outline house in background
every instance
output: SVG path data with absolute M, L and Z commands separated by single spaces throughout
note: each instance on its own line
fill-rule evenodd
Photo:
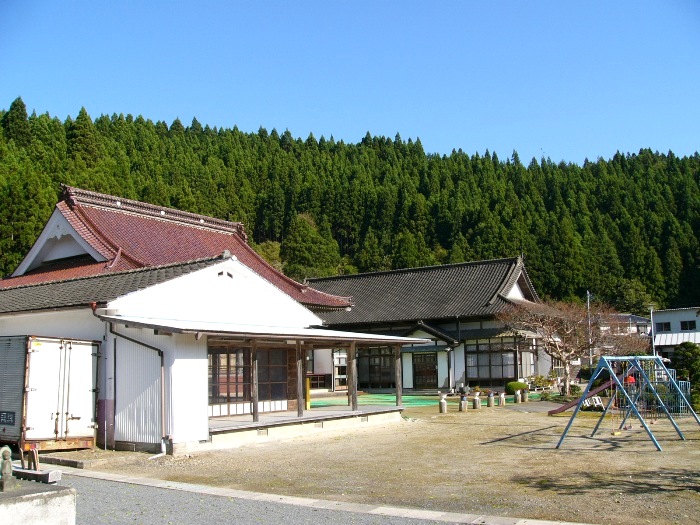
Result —
M 621 313 L 619 314 L 615 314 L 611 323 L 614 333 L 621 335 L 631 335 L 648 336 L 650 328 L 650 320 L 649 318 L 627 313 Z
M 657 354 L 668 358 L 672 357 L 674 348 L 685 342 L 691 342 L 695 344 L 700 344 L 700 307 L 690 307 L 686 308 L 682 308 L 659 310 L 654 310 L 652 314 L 652 321 L 654 349 Z
M 505 383 L 539 374 L 547 375 L 552 367 L 551 359 L 536 348 L 536 337 L 514 338 L 496 318 L 509 304 L 540 301 L 521 258 L 502 259 L 308 280 L 310 286 L 333 295 L 351 297 L 354 305 L 350 311 L 341 310 L 318 312 L 329 327 L 340 330 L 425 338 L 431 341 L 426 344 L 415 344 L 402 347 L 401 369 L 404 388 L 416 390 L 451 390 L 462 385 L 503 387 Z M 395 362 L 387 348 L 364 348 L 358 354 L 358 387 L 369 390 L 392 388 Z M 334 375 L 336 386 L 342 386 L 344 353 L 335 352 L 334 362 L 323 361 L 318 353 L 314 359 L 314 373 Z
M 0 336 L 35 336 L 92 341 L 99 347 L 97 369 L 97 407 L 94 417 L 97 441 L 105 447 L 153 450 L 166 449 L 173 452 L 221 446 L 221 428 L 216 419 L 251 413 L 255 424 L 261 412 L 295 410 L 302 417 L 304 408 L 304 353 L 315 350 L 330 353 L 332 348 L 345 348 L 352 369 L 356 350 L 383 345 L 398 359 L 403 344 L 425 343 L 424 339 L 323 329 L 319 311 L 349 308 L 351 301 L 295 282 L 273 269 L 247 245 L 242 225 L 102 194 L 65 187 L 63 197 L 40 236 L 12 277 L 0 281 Z M 56 415 L 56 403 L 42 407 L 48 421 Z M 357 411 L 357 396 L 353 381 L 349 383 L 352 408 Z M 396 378 L 397 402 L 400 406 L 401 377 Z M 84 393 L 92 399 L 94 391 Z

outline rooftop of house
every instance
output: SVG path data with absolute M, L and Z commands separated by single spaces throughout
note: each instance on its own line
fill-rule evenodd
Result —
M 308 280 L 312 286 L 327 293 L 352 297 L 355 304 L 351 311 L 338 311 L 319 313 L 326 323 L 333 326 L 361 325 L 426 320 L 494 317 L 508 304 L 519 301 L 539 302 L 539 298 L 528 276 L 522 258 L 509 258 L 492 260 L 379 272 Z
M 250 247 L 242 224 L 67 186 L 63 186 L 62 196 L 38 240 L 12 276 L 0 281 L 0 288 L 10 288 L 34 284 L 65 280 L 149 267 L 167 265 L 217 256 L 227 251 L 256 273 L 299 302 L 310 308 L 326 309 L 345 308 L 351 305 L 351 299 L 323 292 L 288 278 L 269 264 Z

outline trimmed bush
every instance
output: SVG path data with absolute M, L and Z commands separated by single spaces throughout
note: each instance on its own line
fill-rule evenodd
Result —
M 516 381 L 513 381 L 506 384 L 505 388 L 506 394 L 510 395 L 514 394 L 516 390 L 529 390 L 529 386 L 525 383 Z

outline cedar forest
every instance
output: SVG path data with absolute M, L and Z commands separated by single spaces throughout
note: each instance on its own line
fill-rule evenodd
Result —
M 587 290 L 621 311 L 645 314 L 651 301 L 658 307 L 696 306 L 700 299 L 700 156 L 681 157 L 645 149 L 635 153 L 618 153 L 611 159 L 586 160 L 582 165 L 534 158 L 523 165 L 516 152 L 504 160 L 489 151 L 470 155 L 460 150 L 444 155 L 426 153 L 419 140 L 366 136 L 357 144 L 310 136 L 304 139 L 260 128 L 256 133 L 201 125 L 195 118 L 187 128 L 177 119 L 169 125 L 129 115 L 90 117 L 85 109 L 63 121 L 48 114 L 29 115 L 21 97 L 0 113 L 0 273 L 10 275 L 36 239 L 54 207 L 63 184 L 244 223 L 252 247 L 288 275 L 297 279 L 524 255 L 529 274 L 542 298 L 585 301 Z

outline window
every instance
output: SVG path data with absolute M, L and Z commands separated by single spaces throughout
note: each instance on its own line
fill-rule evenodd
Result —
M 670 332 L 671 330 L 671 323 L 669 322 L 657 322 L 656 325 L 656 332 Z
M 217 404 L 250 401 L 250 383 L 251 379 L 250 356 L 250 349 L 217 349 L 209 353 L 209 364 L 208 368 L 209 376 L 209 404 Z
M 695 331 L 696 329 L 696 322 L 695 320 L 691 320 L 689 321 L 681 321 L 681 331 Z
M 358 386 L 361 388 L 395 388 L 395 380 L 394 365 L 395 361 L 393 349 L 389 348 L 358 349 L 357 363 L 358 371 Z
M 258 350 L 258 395 L 260 401 L 271 400 L 282 400 L 287 399 L 287 351 L 284 349 L 271 349 L 269 350 Z
M 251 384 L 252 380 L 251 365 L 251 350 L 247 348 L 237 348 L 224 345 L 209 349 L 208 362 L 209 397 L 209 405 L 245 402 L 251 400 Z M 287 375 L 287 349 L 266 349 L 257 351 L 258 363 L 258 401 L 283 400 L 287 399 L 288 382 Z
M 466 378 L 469 384 L 475 385 L 480 383 L 499 383 L 507 381 L 516 377 L 516 354 L 513 341 L 502 338 L 495 338 L 466 343 L 465 349 Z

